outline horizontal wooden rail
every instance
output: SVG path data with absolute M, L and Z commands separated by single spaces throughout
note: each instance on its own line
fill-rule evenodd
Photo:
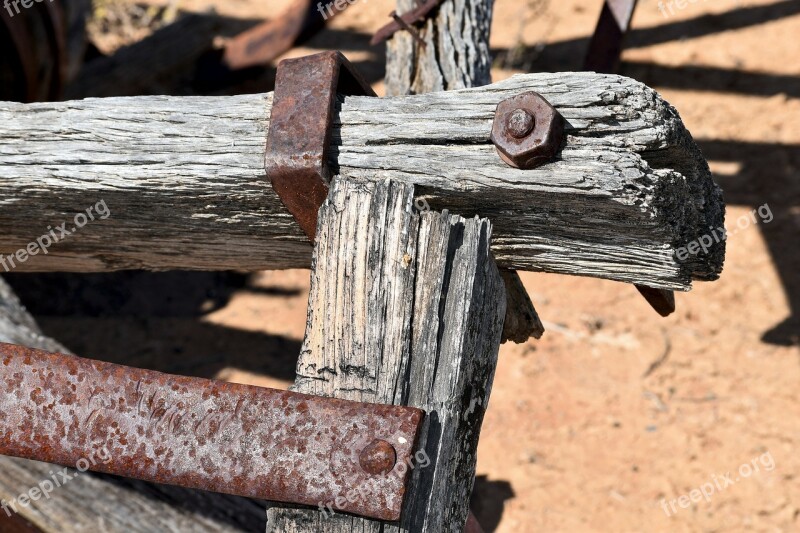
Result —
M 723 225 L 724 205 L 704 159 L 674 109 L 649 88 L 625 77 L 588 73 L 528 74 L 480 88 L 393 98 L 347 97 L 339 106 L 334 128 L 331 166 L 363 180 L 390 179 L 415 184 L 420 206 L 489 218 L 494 223 L 493 253 L 500 267 L 600 277 L 668 289 L 688 290 L 692 281 L 718 278 L 724 255 L 724 241 L 715 242 L 704 251 L 676 256 L 676 251 Z M 264 172 L 264 154 L 272 94 L 215 97 L 135 97 L 32 104 L 0 103 L 0 254 L 12 260 L 16 271 L 98 272 L 125 269 L 259 270 L 310 267 L 311 246 L 272 190 Z M 557 160 L 534 170 L 517 170 L 502 163 L 488 137 L 497 102 L 529 89 L 544 95 L 566 117 L 568 139 Z M 75 216 L 102 201 L 111 215 L 78 225 Z M 61 238 L 46 249 L 29 244 L 47 234 Z M 69 236 L 54 229 L 63 224 Z

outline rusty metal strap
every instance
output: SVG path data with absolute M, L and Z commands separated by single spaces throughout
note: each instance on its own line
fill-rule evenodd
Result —
M 370 87 L 356 71 L 352 65 L 340 52 L 332 51 L 283 61 L 278 65 L 265 157 L 265 167 L 273 188 L 289 211 L 312 242 L 315 238 L 318 211 L 327 196 L 331 172 L 327 164 L 336 94 L 376 96 Z
M 316 506 L 333 502 L 343 511 L 383 520 L 398 520 L 423 412 L 415 408 L 361 403 L 256 387 L 160 373 L 0 343 L 0 454 L 82 468 L 155 482 L 283 502 Z
M 444 0 L 425 0 L 418 2 L 416 7 L 410 11 L 400 15 L 393 12 L 393 16 L 394 20 L 378 30 L 371 39 L 370 44 L 373 46 L 389 39 L 398 31 L 402 29 L 408 30 L 413 25 L 423 21 L 432 15 L 433 11 L 441 5 Z

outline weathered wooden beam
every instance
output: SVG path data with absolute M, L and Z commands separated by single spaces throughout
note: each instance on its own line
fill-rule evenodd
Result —
M 724 206 L 704 159 L 674 109 L 648 87 L 624 77 L 586 73 L 521 75 L 487 87 L 385 99 L 350 97 L 341 103 L 333 133 L 331 164 L 338 171 L 368 180 L 389 178 L 415 185 L 433 208 L 490 218 L 496 230 L 492 250 L 500 267 L 600 277 L 667 289 L 689 290 L 691 280 L 715 280 L 721 269 L 725 243 L 713 243 L 707 252 L 678 259 L 674 252 L 723 223 Z M 103 199 L 113 215 L 90 223 L 39 254 L 15 265 L 18 271 L 102 271 L 128 269 L 252 270 L 309 267 L 311 246 L 266 182 L 263 157 L 272 94 L 226 97 L 142 97 L 25 105 L 0 102 L 0 254 L 10 255 L 63 222 L 70 230 L 73 215 Z M 500 160 L 488 138 L 495 108 L 500 100 L 527 90 L 537 90 L 561 111 L 568 124 L 566 145 L 556 161 L 531 171 L 510 168 Z
M 420 446 L 400 523 L 386 524 L 336 513 L 336 502 L 320 502 L 324 510 L 273 508 L 268 513 L 268 532 L 462 532 L 468 514 L 480 427 L 491 388 L 505 310 L 505 293 L 500 275 L 490 253 L 491 225 L 487 219 L 466 219 L 446 213 L 414 213 L 413 187 L 402 183 L 336 180 L 328 200 L 320 212 L 306 332 L 293 389 L 310 394 L 381 403 L 404 404 L 420 407 L 427 412 Z
M 51 487 L 39 484 L 56 478 L 62 483 L 61 467 L 29 460 L 0 456 L 0 531 L 17 531 L 13 527 L 25 521 L 44 532 L 129 531 L 147 532 L 154 531 L 228 532 L 255 531 L 264 526 L 264 504 L 249 499 L 148 483 L 140 481 L 93 474 L 89 472 L 78 474 L 74 468 L 67 472 L 70 479 L 45 495 L 41 491 Z M 50 351 L 69 353 L 63 345 L 43 334 L 36 323 L 7 284 L 0 278 L 0 342 L 14 343 Z M 36 498 L 20 504 L 19 496 L 25 494 L 27 498 L 31 489 L 37 489 Z M 16 516 L 22 520 L 11 520 Z

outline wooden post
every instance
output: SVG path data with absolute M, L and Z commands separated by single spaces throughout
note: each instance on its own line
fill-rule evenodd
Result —
M 327 202 L 320 211 L 309 302 L 308 322 L 294 389 L 306 393 L 372 402 L 414 405 L 427 412 L 420 448 L 400 524 L 389 524 L 317 510 L 274 508 L 268 512 L 268 532 L 365 532 L 370 531 L 461 532 L 466 521 L 474 475 L 478 435 L 491 387 L 505 310 L 505 293 L 499 272 L 490 254 L 491 226 L 489 220 L 433 212 L 415 213 L 413 186 L 392 182 L 363 182 L 342 178 L 335 181 Z
M 388 286 L 408 292 L 410 283 L 416 283 L 415 300 L 407 303 L 415 310 L 410 330 L 406 330 L 407 309 L 396 309 L 387 324 L 383 315 L 371 316 L 369 303 L 364 310 L 350 309 L 350 303 L 369 300 L 363 296 L 342 302 L 320 300 L 320 295 L 349 294 L 348 288 L 337 285 L 355 283 L 358 292 L 365 282 L 336 274 L 357 255 L 337 243 L 361 242 L 373 232 L 380 238 L 383 228 L 367 227 L 362 235 L 344 232 L 331 247 L 325 242 L 337 228 L 347 227 L 338 217 L 349 220 L 348 208 L 365 219 L 371 210 L 370 202 L 355 201 L 334 210 L 333 216 L 324 207 L 320 216 L 320 238 L 317 243 L 309 308 L 310 323 L 298 368 L 297 388 L 303 392 L 370 401 L 403 402 L 426 409 L 425 431 L 420 448 L 432 461 L 413 473 L 401 523 L 385 528 L 390 531 L 445 531 L 461 533 L 467 520 L 477 458 L 478 435 L 491 388 L 500 338 L 490 334 L 476 351 L 457 342 L 455 348 L 427 357 L 421 366 L 419 358 L 438 343 L 450 344 L 440 332 L 441 323 L 462 339 L 469 329 L 460 331 L 457 324 L 464 317 L 482 329 L 488 326 L 501 332 L 506 315 L 503 279 L 490 256 L 464 255 L 464 265 L 448 265 L 448 242 L 454 239 L 451 215 L 423 216 L 420 236 L 431 236 L 424 226 L 432 219 L 438 237 L 428 242 L 423 238 L 417 243 L 416 280 L 402 271 L 411 263 L 407 240 L 389 249 L 395 251 Z M 384 531 L 372 521 L 345 516 L 331 525 L 328 512 L 276 509 L 269 512 L 268 531 Z M 457 34 L 452 40 L 457 48 L 450 47 L 441 59 L 428 47 L 415 58 L 407 49 L 406 61 L 401 61 L 397 53 L 389 62 L 388 92 L 396 95 L 411 92 L 401 81 L 403 68 L 415 64 L 418 68 L 452 66 L 470 35 Z M 523 288 L 515 272 L 506 273 L 515 303 L 527 302 L 530 310 L 522 314 L 537 316 L 529 300 L 517 294 Z M 400 217 L 404 226 L 391 228 L 397 235 L 385 234 L 394 243 L 398 236 L 413 235 L 417 231 L 407 215 Z M 486 287 L 479 287 L 470 279 L 473 269 L 480 270 L 484 260 L 492 273 Z M 415 82 L 416 93 L 444 88 L 428 75 Z M 406 356 L 385 358 L 386 351 L 402 353 L 413 333 L 410 370 L 404 369 Z M 343 203 L 349 184 L 336 181 L 330 204 Z M 382 268 L 379 262 L 370 269 L 351 268 L 353 275 L 375 279 Z M 468 284 L 455 290 L 463 299 L 444 296 L 455 287 L 452 281 L 463 279 L 458 271 L 466 267 Z M 469 221 L 461 244 L 471 250 L 482 232 L 470 230 Z M 453 89 L 473 86 L 474 73 L 450 81 Z M 478 320 L 473 299 L 483 293 L 486 309 L 476 308 L 484 317 Z M 345 372 L 324 375 L 320 369 L 359 369 L 351 375 Z M 352 347 L 352 325 L 360 339 L 366 330 L 366 339 Z M 393 218 L 385 217 L 381 214 L 368 224 L 384 224 Z M 492 0 L 476 0 L 490 13 Z M 322 313 L 328 328 L 314 319 Z M 354 259 L 356 264 L 366 261 L 366 256 Z M 443 315 L 440 307 L 443 299 L 447 304 Z M 385 194 L 378 189 L 375 194 L 380 200 Z M 320 335 L 320 331 L 330 331 L 332 336 Z M 478 240 L 478 249 L 488 244 Z M 371 246 L 363 244 L 365 255 Z M 382 301 L 375 309 L 387 307 Z M 339 353 L 333 347 L 345 346 Z M 483 40 L 488 40 L 488 27 Z M 328 257 L 319 256 L 327 250 Z

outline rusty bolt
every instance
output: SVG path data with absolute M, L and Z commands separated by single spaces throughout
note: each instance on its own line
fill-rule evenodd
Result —
M 535 92 L 526 92 L 501 101 L 497 107 L 490 139 L 495 145 L 501 158 L 512 167 L 523 169 L 532 169 L 552 160 L 560 149 L 563 141 L 565 121 L 558 111 L 543 97 Z
M 381 475 L 390 472 L 395 466 L 397 459 L 396 451 L 390 443 L 384 440 L 376 439 L 361 451 L 359 458 L 359 462 L 363 470 L 368 473 L 374 475 Z
M 535 125 L 535 119 L 526 109 L 517 109 L 507 116 L 506 129 L 510 135 L 515 138 L 520 139 L 528 135 L 533 129 Z

